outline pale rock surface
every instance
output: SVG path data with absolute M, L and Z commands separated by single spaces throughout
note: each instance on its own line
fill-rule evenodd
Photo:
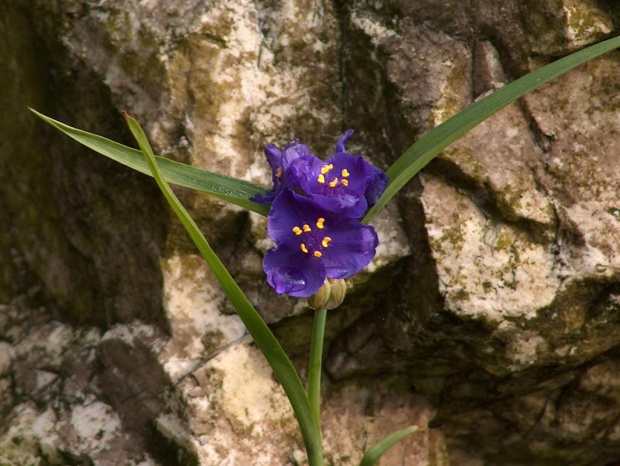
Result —
M 421 0 L 400 2 L 249 2 L 241 0 L 116 1 L 36 0 L 28 5 L 11 0 L 0 4 L 0 130 L 0 218 L 6 227 L 0 237 L 0 464 L 255 465 L 304 464 L 303 444 L 292 411 L 271 371 L 178 222 L 170 215 L 152 181 L 106 161 L 47 128 L 24 110 L 27 104 L 70 124 L 131 145 L 118 110 L 125 109 L 142 122 L 157 152 L 178 161 L 263 184 L 270 178 L 261 148 L 268 141 L 282 146 L 296 136 L 320 155 L 329 156 L 343 129 L 357 130 L 348 147 L 384 169 L 417 138 L 481 97 L 544 63 L 617 33 L 620 11 L 613 3 L 592 0 L 498 1 Z M 609 465 L 620 458 L 620 380 L 619 189 L 617 52 L 578 68 L 496 114 L 453 145 L 425 169 L 374 221 L 381 243 L 371 267 L 353 279 L 345 305 L 328 316 L 323 428 L 327 461 L 343 466 L 358 464 L 363 449 L 394 430 L 414 423 L 422 429 L 388 453 L 381 465 Z M 264 217 L 179 188 L 181 198 L 250 299 L 268 321 L 304 376 L 311 319 L 304 301 L 276 296 L 265 282 L 260 260 L 269 246 Z

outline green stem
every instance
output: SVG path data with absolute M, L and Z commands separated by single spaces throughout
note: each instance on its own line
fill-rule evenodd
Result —
M 320 402 L 321 380 L 324 336 L 327 312 L 327 309 L 315 310 L 312 334 L 308 375 L 308 399 L 317 425 L 320 430 Z

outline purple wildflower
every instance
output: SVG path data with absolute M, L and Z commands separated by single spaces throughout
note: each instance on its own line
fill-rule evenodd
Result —
M 387 177 L 384 172 L 373 166 L 360 156 L 355 156 L 347 153 L 344 146 L 352 134 L 353 130 L 347 130 L 336 144 L 336 153 L 325 162 L 310 154 L 298 158 L 292 161 L 288 167 L 287 176 L 291 187 L 299 187 L 309 197 L 328 210 L 353 218 L 361 218 L 369 207 L 375 204 L 387 185 Z
M 346 278 L 362 270 L 373 259 L 378 240 L 373 227 L 365 225 L 354 219 L 328 211 L 317 203 L 286 188 L 278 194 L 272 204 L 268 219 L 268 234 L 276 242 L 276 247 L 268 251 L 264 258 L 263 265 L 269 283 L 279 295 L 285 293 L 294 297 L 310 297 L 318 291 L 326 278 Z
M 326 163 L 312 155 L 301 157 L 293 162 L 289 170 L 289 179 L 296 182 L 304 193 L 327 210 L 353 218 L 361 218 L 369 207 L 364 195 L 366 188 L 368 174 L 365 159 L 344 153 L 333 155 Z
M 271 143 L 264 147 L 264 151 L 268 162 L 272 170 L 272 179 L 274 186 L 272 190 L 263 195 L 257 195 L 251 198 L 252 201 L 261 204 L 267 204 L 272 202 L 278 194 L 286 187 L 294 187 L 295 182 L 288 182 L 287 178 L 287 170 L 290 164 L 295 160 L 301 157 L 311 155 L 307 146 L 300 144 L 297 138 L 281 150 L 275 145 Z
M 287 146 L 282 153 L 275 145 L 270 144 L 265 147 L 265 153 L 272 169 L 274 189 L 265 195 L 255 196 L 252 200 L 259 203 L 271 203 L 284 188 L 290 188 L 309 197 L 326 209 L 353 218 L 361 218 L 369 207 L 374 205 L 387 186 L 388 179 L 385 173 L 368 162 L 362 157 L 346 153 L 345 144 L 354 132 L 348 129 L 337 142 L 335 154 L 325 162 L 309 152 L 306 146 L 299 144 L 297 140 Z

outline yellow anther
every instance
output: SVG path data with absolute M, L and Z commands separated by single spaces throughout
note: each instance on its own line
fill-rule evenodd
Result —
M 325 220 L 324 218 L 318 218 L 316 224 L 317 228 L 322 229 L 324 228 L 324 224 Z
M 321 174 L 325 174 L 331 170 L 332 168 L 333 170 L 333 164 L 327 164 L 329 165 L 324 165 L 321 169 Z
M 325 182 L 325 178 L 323 174 L 319 174 L 317 178 L 317 180 L 320 184 L 324 184 Z
M 304 243 L 301 243 L 300 247 L 303 252 L 307 254 L 308 252 L 308 250 Z
M 337 185 L 338 181 L 338 178 L 335 178 L 330 182 L 327 184 L 332 188 L 333 188 Z
M 282 176 L 282 167 L 278 167 L 276 171 L 275 177 L 278 179 Z
M 312 231 L 309 225 L 305 224 L 303 226 L 303 231 L 307 233 L 307 232 L 311 232 Z
M 346 187 L 346 186 L 350 185 L 349 184 L 348 180 L 344 179 L 342 181 L 341 179 L 341 184 Z
M 293 226 L 292 232 L 293 230 L 294 234 L 298 236 L 302 234 L 302 230 L 299 227 L 295 226 L 294 228 Z
M 324 248 L 327 248 L 330 241 L 331 243 L 332 239 L 331 238 L 326 236 L 326 237 L 323 238 L 322 243 L 321 243 Z
M 350 174 L 346 168 L 342 170 L 341 174 L 343 178 L 346 178 L 350 176 Z
M 322 253 L 319 251 L 314 251 L 313 255 L 318 258 L 322 257 Z

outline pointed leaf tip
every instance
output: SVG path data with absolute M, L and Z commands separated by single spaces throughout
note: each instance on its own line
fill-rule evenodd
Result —
M 414 425 L 412 425 L 394 432 L 376 443 L 366 451 L 361 460 L 358 466 L 373 466 L 377 464 L 383 455 L 385 453 L 391 448 L 399 442 L 410 435 L 417 432 L 425 430 Z
M 157 157 L 158 164 L 167 180 L 171 183 L 208 193 L 223 200 L 240 206 L 266 216 L 269 209 L 268 205 L 253 203 L 250 199 L 257 195 L 264 195 L 266 191 L 264 187 L 238 179 L 175 162 L 166 158 Z M 74 128 L 44 115 L 29 106 L 29 110 L 44 121 L 85 146 L 113 160 L 147 175 L 152 175 L 145 158 L 140 151 L 115 142 L 103 137 Z M 133 119 L 127 115 L 126 120 Z

